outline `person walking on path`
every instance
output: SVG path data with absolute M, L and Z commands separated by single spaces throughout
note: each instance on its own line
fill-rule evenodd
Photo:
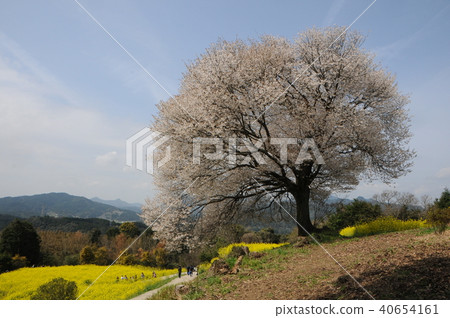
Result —
M 178 267 L 178 277 L 181 278 L 182 268 L 180 264 Z

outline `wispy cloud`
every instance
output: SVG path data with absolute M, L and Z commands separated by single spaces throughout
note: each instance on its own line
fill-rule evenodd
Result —
M 432 26 L 432 24 L 441 18 L 445 17 L 450 8 L 450 5 L 447 5 L 444 9 L 440 11 L 425 23 L 416 31 L 408 36 L 407 36 L 389 44 L 382 47 L 375 48 L 374 52 L 379 58 L 386 59 L 391 59 L 395 58 L 401 54 L 407 49 L 411 47 L 416 43 L 426 37 L 430 27 Z
M 102 155 L 98 155 L 95 159 L 95 163 L 100 166 L 106 166 L 117 162 L 118 160 L 118 155 L 116 151 L 112 151 Z
M 449 178 L 450 176 L 450 167 L 446 167 L 441 169 L 440 169 L 436 175 L 439 178 Z
M 0 158 L 0 174 L 3 181 L 0 185 L 0 192 L 4 195 L 15 195 L 59 191 L 90 196 L 116 197 L 121 195 L 125 199 L 133 200 L 142 199 L 138 197 L 128 197 L 121 187 L 131 187 L 134 182 L 147 179 L 136 174 L 131 179 L 122 172 L 119 158 L 124 158 L 124 145 L 126 137 L 136 129 L 135 124 L 121 120 L 106 113 L 101 113 L 88 106 L 93 104 L 74 93 L 16 44 L 3 36 L 0 46 L 0 147 L 2 154 Z M 109 169 L 107 174 L 99 168 L 99 164 L 105 166 L 115 162 L 118 169 Z M 101 189 L 89 189 L 99 184 L 106 185 Z

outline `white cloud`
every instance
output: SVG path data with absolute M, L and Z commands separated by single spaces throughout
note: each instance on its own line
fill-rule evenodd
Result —
M 100 166 L 106 166 L 117 162 L 118 160 L 117 152 L 116 151 L 112 151 L 102 155 L 98 155 L 95 159 L 95 163 Z
M 125 139 L 141 125 L 115 117 L 109 113 L 100 113 L 93 103 L 74 93 L 33 59 L 8 41 L 3 42 L 4 36 L 0 36 L 0 118 L 0 175 L 1 179 L 0 192 L 4 195 L 19 195 L 49 192 L 63 192 L 90 197 L 99 196 L 106 198 L 120 197 L 125 200 L 141 202 L 148 193 L 144 188 L 139 194 L 135 189 L 126 193 L 123 189 L 131 189 L 133 184 L 145 181 L 148 177 L 135 174 L 124 174 L 120 160 L 124 155 Z M 98 169 L 102 165 L 109 170 Z
M 443 168 L 439 170 L 436 176 L 439 178 L 446 178 L 450 177 L 450 167 L 445 167 L 447 168 Z

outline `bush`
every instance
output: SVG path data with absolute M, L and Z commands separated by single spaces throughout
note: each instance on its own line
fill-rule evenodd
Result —
M 200 257 L 200 262 L 205 263 L 212 261 L 210 260 L 218 256 L 218 252 L 216 247 L 215 246 L 213 247 L 207 247 L 202 250 L 199 257 Z
M 34 300 L 72 300 L 76 299 L 77 294 L 78 290 L 76 283 L 72 281 L 68 281 L 63 278 L 59 277 L 52 280 L 51 281 L 40 286 L 32 296 L 31 299 Z
M 428 227 L 429 225 L 423 220 L 411 220 L 405 221 L 399 220 L 393 217 L 383 217 L 370 222 L 342 229 L 339 233 L 341 236 L 350 237 L 355 237 L 366 236 L 375 234 L 391 232 L 407 230 Z
M 260 243 L 261 241 L 261 240 L 260 236 L 253 232 L 248 232 L 250 233 L 246 233 L 241 237 L 242 242 L 251 244 L 252 243 Z
M 430 208 L 427 214 L 427 219 L 432 225 L 437 233 L 443 233 L 450 222 L 450 207 L 444 208 L 440 208 L 437 206 Z
M 362 223 L 369 222 L 376 219 L 381 216 L 381 209 L 379 205 L 374 205 L 368 202 L 355 199 L 353 202 L 347 205 L 342 205 L 338 207 L 336 213 L 330 216 L 328 220 L 328 224 L 331 229 L 336 230 Z
M 258 233 L 263 243 L 279 243 L 280 241 L 280 235 L 275 234 L 274 229 L 270 228 L 262 228 Z
M 229 255 L 233 248 L 233 247 L 240 246 L 246 246 L 248 247 L 250 252 L 258 252 L 262 251 L 269 250 L 280 247 L 284 245 L 286 245 L 286 243 L 280 244 L 258 243 L 249 244 L 245 243 L 235 243 L 219 249 L 218 252 L 220 258 L 223 258 Z M 214 259 L 210 261 L 212 262 Z

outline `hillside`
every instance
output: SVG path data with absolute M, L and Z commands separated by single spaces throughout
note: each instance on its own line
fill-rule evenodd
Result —
M 442 235 L 437 235 L 428 230 L 415 230 L 351 239 L 340 239 L 331 243 L 323 243 L 324 248 L 355 277 L 358 282 L 377 299 L 450 299 L 450 293 L 450 253 L 449 249 L 450 231 Z M 203 273 L 190 287 L 190 293 L 184 296 L 189 299 L 362 299 L 371 299 L 318 245 L 309 244 L 301 247 L 287 246 L 267 252 L 260 258 L 245 258 L 238 274 L 218 275 L 214 276 L 207 272 Z
M 88 218 L 100 218 L 118 222 L 129 221 L 140 221 L 139 214 L 133 211 L 122 209 L 106 204 L 92 201 L 84 197 L 70 195 L 66 193 L 49 193 L 29 196 L 10 197 L 0 198 L 0 214 L 12 215 L 12 216 L 25 218 L 33 216 L 46 216 L 65 217 Z
M 104 200 L 100 198 L 96 197 L 92 197 L 94 198 L 89 199 L 95 202 L 101 203 L 109 205 L 122 209 L 133 211 L 139 213 L 141 212 L 142 204 L 138 203 L 129 203 L 119 199 L 111 200 Z

